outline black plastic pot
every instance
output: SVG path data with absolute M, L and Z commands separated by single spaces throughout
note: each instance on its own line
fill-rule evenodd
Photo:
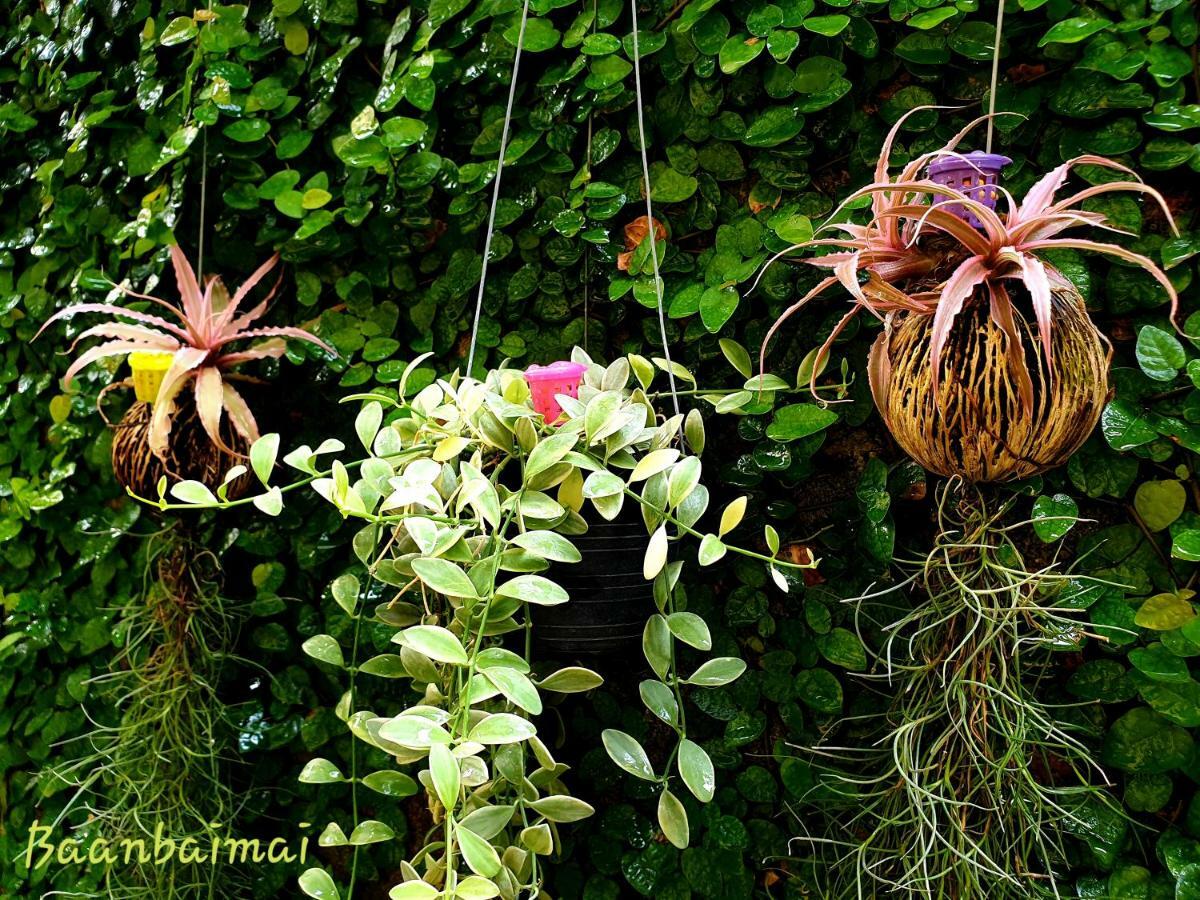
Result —
M 606 522 L 592 511 L 588 513 L 589 532 L 571 538 L 582 555 L 580 563 L 554 565 L 546 575 L 564 588 L 570 597 L 568 602 L 557 606 L 533 608 L 534 638 L 544 650 L 566 657 L 585 657 L 630 650 L 639 645 L 645 624 L 654 609 L 652 583 L 645 580 L 642 574 L 643 561 L 649 538 L 641 521 L 639 507 L 625 508 L 616 521 Z

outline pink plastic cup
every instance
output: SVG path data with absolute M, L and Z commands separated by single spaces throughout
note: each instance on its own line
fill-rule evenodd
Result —
M 532 396 L 532 404 L 535 410 L 543 415 L 546 422 L 551 423 L 556 422 L 562 414 L 562 410 L 556 399 L 556 395 L 566 395 L 573 398 L 578 396 L 579 383 L 587 369 L 587 365 L 566 361 L 558 361 L 546 366 L 531 366 L 524 372 L 524 376 L 530 387 Z

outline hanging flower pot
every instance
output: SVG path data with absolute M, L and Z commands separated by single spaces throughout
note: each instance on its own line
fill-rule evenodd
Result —
M 64 388 L 88 364 L 107 357 L 128 355 L 136 401 L 116 427 L 112 451 L 113 475 L 128 490 L 143 498 L 157 497 L 159 480 L 166 476 L 168 484 L 186 480 L 198 481 L 215 490 L 221 487 L 228 470 L 245 460 L 250 444 L 259 437 L 256 421 L 248 405 L 228 377 L 229 372 L 245 361 L 282 356 L 286 349 L 285 338 L 301 339 L 335 352 L 306 330 L 289 327 L 251 327 L 265 312 L 279 281 L 259 304 L 242 312 L 240 306 L 251 290 L 279 262 L 276 254 L 231 295 L 218 277 L 210 277 L 202 289 L 191 266 L 178 245 L 170 249 L 181 300 L 179 308 L 156 298 L 147 298 L 169 311 L 173 319 L 103 303 L 74 305 L 54 315 L 45 324 L 83 312 L 107 313 L 115 319 L 86 329 L 77 338 L 102 337 L 108 340 L 83 352 L 71 365 L 64 376 Z M 243 474 L 224 487 L 228 497 L 245 491 L 251 479 Z M 251 338 L 267 339 L 244 350 L 229 349 L 232 342 Z
M 828 288 L 841 283 L 850 295 L 851 307 L 820 349 L 813 373 L 819 371 L 832 345 L 851 318 L 865 307 L 886 323 L 873 349 L 870 370 L 873 395 L 883 419 L 902 448 L 930 471 L 975 482 L 1021 479 L 1061 464 L 1089 437 L 1107 396 L 1108 349 L 1072 283 L 1041 256 L 1046 250 L 1069 249 L 1099 252 L 1136 265 L 1156 279 L 1170 298 L 1173 316 L 1178 296 L 1170 281 L 1152 260 L 1119 245 L 1061 235 L 1072 227 L 1108 225 L 1102 213 L 1080 207 L 1084 200 L 1113 191 L 1136 191 L 1155 199 L 1173 228 L 1174 223 L 1161 194 L 1137 180 L 1116 180 L 1091 186 L 1061 201 L 1055 198 L 1075 165 L 1106 167 L 1137 178 L 1129 168 L 1099 156 L 1083 156 L 1064 163 L 1036 182 L 1018 204 L 998 183 L 1006 156 L 955 151 L 967 128 L 942 149 L 913 159 L 893 181 L 887 173 L 888 154 L 903 117 L 886 139 L 873 183 L 849 196 L 822 229 L 840 229 L 845 237 L 820 237 L 799 246 L 833 247 L 835 251 L 805 261 L 833 272 L 779 317 L 762 347 L 788 317 Z M 846 204 L 865 196 L 872 198 L 872 221 L 866 226 L 837 220 Z M 1003 196 L 1007 210 L 996 212 L 997 201 Z
M 645 580 L 642 563 L 650 540 L 636 508 L 626 507 L 616 520 L 607 522 L 594 513 L 587 514 L 588 532 L 570 538 L 582 557 L 579 563 L 552 566 L 549 576 L 568 592 L 571 601 L 558 606 L 533 607 L 534 633 L 539 643 L 548 651 L 567 658 L 588 657 L 637 649 L 647 619 L 655 610 L 652 582 Z
M 137 351 L 129 354 L 128 361 L 131 371 L 136 400 L 145 403 L 152 404 L 159 393 L 164 377 L 169 370 L 173 359 L 173 354 L 161 351 Z
M 936 159 L 929 164 L 928 173 L 931 180 L 954 189 L 991 210 L 995 211 L 999 194 L 997 187 L 1001 170 L 1013 161 L 1006 156 L 977 151 L 960 156 L 956 155 Z M 961 205 L 950 202 L 946 207 L 949 212 L 964 219 L 977 228 L 982 227 L 978 219 Z M 935 205 L 947 202 L 949 198 L 941 194 L 935 194 L 932 201 Z
M 961 476 L 972 482 L 1003 481 L 1028 477 L 1062 464 L 1084 443 L 1097 423 L 1107 398 L 1108 349 L 1076 292 L 1064 284 L 1052 293 L 1051 310 L 1055 325 L 1051 333 L 1049 357 L 1045 354 L 1036 323 L 1012 303 L 1005 326 L 998 324 L 985 296 L 974 295 L 959 315 L 941 351 L 940 369 L 930 366 L 935 324 L 932 316 L 902 313 L 894 317 L 872 347 L 870 363 L 871 385 L 876 405 L 898 445 L 925 469 L 944 476 Z
M 607 521 L 592 510 L 585 515 L 588 531 L 571 539 L 583 558 L 578 563 L 554 566 L 550 576 L 566 590 L 572 599 L 568 604 L 533 608 L 534 631 L 540 644 L 549 651 L 567 657 L 588 656 L 627 649 L 638 642 L 647 617 L 654 610 L 652 586 L 643 576 L 642 563 L 648 542 L 646 528 L 634 511 L 627 507 L 614 521 Z M 557 397 L 578 398 L 580 382 L 587 370 L 586 364 L 560 360 L 545 366 L 529 366 L 523 375 L 530 388 L 530 403 L 548 424 L 563 423 L 563 411 Z

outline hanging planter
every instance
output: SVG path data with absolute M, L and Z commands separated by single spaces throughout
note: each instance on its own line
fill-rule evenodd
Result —
M 813 373 L 819 372 L 832 345 L 853 316 L 865 308 L 886 324 L 871 353 L 870 376 L 875 404 L 902 449 L 931 471 L 976 482 L 1004 481 L 1031 476 L 1061 464 L 1090 436 L 1107 396 L 1108 349 L 1075 286 L 1041 255 L 1053 249 L 1090 250 L 1134 264 L 1153 276 L 1169 295 L 1173 315 L 1178 296 L 1168 278 L 1150 259 L 1119 245 L 1060 235 L 1082 225 L 1111 228 L 1102 213 L 1081 208 L 1084 200 L 1112 191 L 1134 191 L 1152 196 L 1175 227 L 1161 194 L 1137 180 L 1117 180 L 1088 187 L 1063 200 L 1054 199 L 1075 166 L 1087 164 L 1137 176 L 1118 162 L 1096 156 L 1076 157 L 1048 173 L 1017 203 L 999 186 L 999 171 L 1008 158 L 994 154 L 961 154 L 955 149 L 971 125 L 940 150 L 914 158 L 893 181 L 887 174 L 888 154 L 903 118 L 885 140 L 875 182 L 849 196 L 822 229 L 840 229 L 846 237 L 820 237 L 792 248 L 831 247 L 835 251 L 805 261 L 833 272 L 776 320 L 762 348 L 789 316 L 836 283 L 846 287 L 852 306 L 820 349 Z M 867 196 L 872 199 L 872 220 L 867 226 L 833 221 L 848 203 Z M 995 211 L 999 198 L 1008 200 L 1005 213 Z
M 973 151 L 962 156 L 953 156 L 937 159 L 929 164 L 928 173 L 931 180 L 939 184 L 947 186 L 994 211 L 999 197 L 998 183 L 1002 169 L 1013 161 L 1006 156 L 978 151 Z M 983 227 L 974 214 L 960 205 L 949 201 L 946 210 L 964 219 L 977 228 Z M 945 203 L 951 199 L 941 194 L 935 194 L 932 201 L 936 205 Z
M 83 312 L 107 313 L 113 320 L 89 327 L 76 338 L 100 337 L 109 339 L 81 354 L 66 371 L 64 387 L 88 364 L 107 357 L 128 355 L 136 400 L 115 428 L 112 455 L 113 473 L 123 488 L 144 499 L 158 496 L 160 485 L 192 480 L 232 497 L 245 492 L 250 484 L 247 474 L 237 472 L 226 481 L 226 473 L 246 459 L 249 445 L 259 437 L 256 421 L 247 403 L 230 382 L 230 371 L 248 360 L 282 357 L 289 337 L 311 342 L 333 353 L 330 347 L 303 329 L 288 327 L 249 327 L 263 315 L 279 283 L 253 308 L 240 312 L 243 299 L 279 261 L 276 254 L 231 295 L 218 277 L 210 277 L 202 289 L 191 266 L 178 245 L 170 249 L 181 300 L 180 307 L 121 288 L 130 296 L 151 301 L 168 310 L 172 319 L 106 303 L 74 305 L 54 315 L 45 324 Z M 267 339 L 246 349 L 231 350 L 230 343 L 253 338 Z
M 642 565 L 650 540 L 640 516 L 628 509 L 614 521 L 607 522 L 591 511 L 583 516 L 589 527 L 586 533 L 571 538 L 582 558 L 577 564 L 554 566 L 549 574 L 571 596 L 571 603 L 533 608 L 534 633 L 538 642 L 550 653 L 570 658 L 585 658 L 635 649 L 642 637 L 646 621 L 655 611 L 653 585 L 644 578 Z
M 1051 311 L 1056 323 L 1046 355 L 1036 325 L 1020 309 L 1029 307 L 1027 291 L 1022 303 L 1012 303 L 1011 320 L 1001 327 L 984 300 L 974 297 L 959 316 L 942 349 L 940 367 L 936 372 L 929 363 L 934 337 L 933 316 L 898 315 L 872 347 L 870 372 L 874 401 L 899 447 L 927 470 L 945 476 L 960 476 L 974 483 L 1025 478 L 1065 463 L 1093 431 L 1107 399 L 1108 347 L 1088 316 L 1081 297 L 1067 284 L 1051 294 Z
M 530 388 L 532 407 L 543 416 L 546 423 L 553 424 L 559 421 L 562 415 L 562 409 L 557 398 L 559 394 L 573 399 L 578 397 L 578 388 L 587 366 L 580 363 L 559 360 L 546 366 L 534 365 L 525 370 L 524 377 Z
M 949 479 L 935 489 L 935 540 L 927 556 L 902 569 L 881 635 L 874 676 L 889 696 L 887 712 L 848 736 L 832 728 L 817 748 L 823 795 L 850 799 L 813 841 L 816 854 L 838 846 L 827 867 L 834 894 L 897 893 L 918 897 L 1058 895 L 1061 827 L 1083 827 L 1083 804 L 1113 807 L 1106 779 L 1084 738 L 1030 687 L 1050 669 L 1061 636 L 1076 630 L 1075 609 L 1058 598 L 1076 576 L 1052 567 L 1027 569 L 1013 534 L 1020 524 L 1005 520 L 1020 496 L 1008 492 L 998 504 L 981 484 L 1029 477 L 1065 462 L 1093 431 L 1107 397 L 1108 348 L 1073 284 L 1042 256 L 1046 250 L 1064 249 L 1096 251 L 1140 267 L 1160 283 L 1175 309 L 1176 290 L 1152 260 L 1118 245 L 1062 235 L 1078 226 L 1109 227 L 1102 213 L 1082 208 L 1084 200 L 1116 190 L 1149 194 L 1172 222 L 1162 196 L 1137 180 L 1112 180 L 1055 200 L 1074 166 L 1086 164 L 1137 176 L 1115 161 L 1091 155 L 1073 159 L 1047 173 L 1016 203 L 998 181 L 1006 157 L 956 151 L 971 125 L 938 151 L 915 158 L 893 180 L 887 158 L 903 118 L 884 143 L 874 182 L 846 199 L 871 198 L 873 218 L 866 224 L 839 222 L 845 203 L 824 228 L 843 232 L 803 244 L 832 251 L 805 261 L 830 273 L 777 320 L 767 338 L 794 312 L 835 284 L 845 287 L 851 306 L 817 353 L 814 376 L 848 321 L 865 308 L 885 324 L 870 353 L 869 376 L 874 401 L 897 444 L 922 466 Z M 864 622 L 880 613 L 874 593 L 857 599 Z M 845 834 L 859 836 L 854 852 L 841 853 Z M 1066 773 L 1048 784 L 1043 773 L 1052 764 Z
M 627 509 L 614 521 L 607 521 L 592 510 L 582 514 L 588 530 L 571 538 L 582 559 L 574 565 L 555 565 L 549 574 L 572 597 L 572 602 L 556 606 L 532 607 L 535 638 L 548 652 L 566 657 L 588 657 L 630 649 L 640 640 L 646 619 L 654 610 L 652 585 L 643 577 L 642 564 L 649 538 L 639 517 Z M 588 368 L 585 364 L 562 360 L 546 366 L 529 366 L 523 375 L 530 388 L 530 404 L 549 424 L 563 423 L 563 411 L 557 397 L 578 399 L 580 382 Z

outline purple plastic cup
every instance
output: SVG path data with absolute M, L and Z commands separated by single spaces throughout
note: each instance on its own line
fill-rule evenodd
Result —
M 531 389 L 533 407 L 549 423 L 556 422 L 562 414 L 562 410 L 555 395 L 564 395 L 574 398 L 578 397 L 578 388 L 583 375 L 587 369 L 587 365 L 566 361 L 557 361 L 546 366 L 531 366 L 525 370 L 524 376 Z
M 940 158 L 930 163 L 928 170 L 929 178 L 935 182 L 953 188 L 994 211 L 999 193 L 996 188 L 1002 168 L 1013 160 L 1000 154 L 992 154 L 981 151 L 974 151 L 966 154 Z M 958 202 L 941 207 L 958 216 L 977 228 L 983 227 L 978 219 Z M 949 197 L 935 194 L 934 203 L 945 202 Z

